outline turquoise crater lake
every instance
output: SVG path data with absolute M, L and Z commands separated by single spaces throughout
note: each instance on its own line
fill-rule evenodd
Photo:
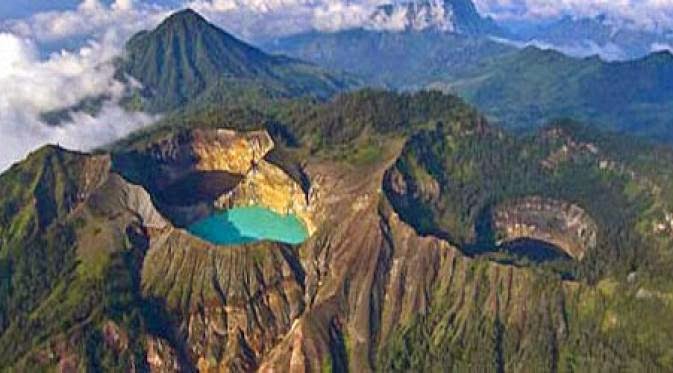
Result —
M 308 231 L 300 219 L 293 214 L 284 215 L 276 213 L 266 208 L 258 206 L 234 208 L 223 212 L 217 213 L 194 223 L 187 228 L 190 233 L 212 243 L 219 245 L 237 245 L 266 240 L 291 244 L 300 244 L 308 238 Z

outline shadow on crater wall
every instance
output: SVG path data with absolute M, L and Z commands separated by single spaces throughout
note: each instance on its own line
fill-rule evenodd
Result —
M 242 180 L 244 176 L 218 171 L 208 171 L 204 172 L 193 172 L 179 179 L 158 191 L 158 197 L 163 203 L 174 206 L 187 206 L 197 204 L 203 202 L 212 202 L 222 195 L 234 189 Z
M 534 239 L 524 238 L 519 239 L 504 243 L 498 247 L 498 251 L 507 253 L 521 259 L 525 259 L 535 263 L 541 263 L 559 260 L 572 260 L 572 258 L 561 249 L 553 244 L 547 242 Z

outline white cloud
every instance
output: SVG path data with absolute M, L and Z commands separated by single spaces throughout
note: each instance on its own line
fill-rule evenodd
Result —
M 327 31 L 335 31 L 363 26 L 368 22 L 373 10 L 373 4 L 361 4 L 337 2 L 331 2 L 316 8 L 313 13 L 313 24 L 316 29 Z
M 498 19 L 525 19 L 538 20 L 542 18 L 554 18 L 565 15 L 569 15 L 577 17 L 594 17 L 600 15 L 605 15 L 617 22 L 623 23 L 635 28 L 656 29 L 669 28 L 673 27 L 673 0 L 474 0 L 479 10 Z
M 73 149 L 84 150 L 110 142 L 158 119 L 145 113 L 133 113 L 125 111 L 117 103 L 127 88 L 114 79 L 113 58 L 119 55 L 125 41 L 133 33 L 141 29 L 153 27 L 168 14 L 169 10 L 154 6 L 136 6 L 132 0 L 117 0 L 106 6 L 98 0 L 84 0 L 76 9 L 38 13 L 26 19 L 8 21 L 0 25 L 0 128 L 3 140 L 3 148 L 0 154 L 0 172 L 37 147 L 49 143 L 57 143 Z M 49 125 L 42 120 L 42 113 L 71 107 L 89 97 L 106 97 L 100 110 L 95 116 L 81 111 L 73 113 L 68 122 L 55 126 Z M 72 39 L 82 40 L 77 47 L 69 51 L 60 51 L 45 58 L 40 58 L 39 44 Z
M 134 1 L 132 0 L 116 0 L 114 4 L 113 2 L 112 9 L 123 11 L 128 11 L 134 9 Z
M 414 0 L 182 0 L 183 7 L 190 7 L 202 13 L 215 23 L 233 33 L 249 40 L 286 35 L 309 30 L 332 31 L 356 27 L 378 28 L 369 19 L 378 5 L 393 3 L 400 3 Z M 66 11 L 54 11 L 38 13 L 27 19 L 6 22 L 4 28 L 23 36 L 32 38 L 40 42 L 49 42 L 71 38 L 96 36 L 110 28 L 127 37 L 139 30 L 153 27 L 174 9 L 153 5 L 157 0 L 115 0 L 109 7 L 98 0 L 83 0 L 77 9 Z M 673 27 L 673 0 L 473 0 L 482 13 L 501 19 L 530 19 L 553 18 L 565 15 L 588 17 L 604 14 L 616 22 L 640 28 L 656 28 Z M 401 11 L 385 28 L 393 30 L 404 28 L 404 15 Z
M 370 17 L 377 6 L 384 4 L 401 3 L 414 0 L 185 0 L 185 4 L 207 15 L 220 25 L 233 32 L 251 39 L 261 36 L 280 36 L 313 29 L 324 31 L 331 31 L 356 27 L 372 27 Z M 473 0 L 480 13 L 502 20 L 513 19 L 537 20 L 558 18 L 567 14 L 578 18 L 605 15 L 617 26 L 648 30 L 673 28 L 673 0 Z M 402 29 L 405 21 L 401 12 L 394 16 L 386 29 Z
M 25 19 L 10 20 L 0 24 L 0 30 L 5 30 L 24 37 L 31 38 L 39 42 L 50 42 L 72 38 L 97 38 L 113 29 L 121 37 L 127 37 L 139 30 L 153 27 L 170 13 L 170 9 L 144 4 L 135 7 L 134 0 L 116 0 L 108 6 L 104 5 L 100 0 L 83 0 L 76 9 L 63 11 L 48 11 L 35 14 Z
M 251 40 L 268 37 L 278 37 L 311 30 L 330 32 L 361 27 L 367 29 L 400 31 L 410 26 L 406 7 L 397 7 L 391 16 L 379 14 L 379 18 L 375 15 L 378 6 L 393 3 L 405 3 L 412 0 L 189 0 L 186 5 L 203 14 L 209 19 L 229 31 L 246 39 Z M 435 13 L 424 13 L 428 8 L 419 13 L 417 22 L 445 22 L 443 8 L 439 5 L 442 0 L 435 0 L 435 5 L 432 9 Z
M 205 15 L 214 22 L 229 31 L 248 39 L 275 37 L 311 30 L 330 31 L 366 26 L 377 5 L 390 3 L 386 0 L 189 0 L 184 4 Z
M 405 2 L 414 0 L 182 0 L 182 4 L 203 13 L 217 24 L 234 33 L 252 39 L 260 37 L 277 36 L 315 29 L 329 31 L 362 26 L 366 26 L 376 6 L 384 4 Z M 116 0 L 108 7 L 99 0 L 83 0 L 78 8 L 68 11 L 55 11 L 38 13 L 27 19 L 6 23 L 4 28 L 23 36 L 27 36 L 42 42 L 95 34 L 112 27 L 128 36 L 137 30 L 152 27 L 173 10 L 153 4 L 165 0 Z M 579 17 L 591 17 L 603 14 L 618 22 L 640 28 L 660 28 L 673 27 L 673 0 L 473 0 L 481 12 L 499 19 L 529 19 L 554 18 L 564 15 L 571 15 Z
M 129 113 L 115 104 L 124 92 L 125 86 L 113 79 L 114 69 L 110 59 L 118 53 L 114 33 L 108 34 L 98 42 L 92 42 L 76 52 L 65 52 L 55 53 L 45 60 L 40 59 L 34 42 L 10 33 L 0 33 L 0 126 L 3 141 L 0 156 L 0 172 L 12 163 L 23 158 L 29 151 L 48 143 L 57 143 L 75 149 L 84 150 L 107 143 L 157 119 L 144 113 Z M 75 105 L 85 97 L 109 96 L 96 116 L 81 112 L 74 113 L 70 121 L 58 126 L 51 126 L 41 121 L 41 114 L 48 111 L 63 109 Z

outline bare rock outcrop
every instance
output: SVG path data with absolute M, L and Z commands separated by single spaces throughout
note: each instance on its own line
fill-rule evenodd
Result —
M 195 168 L 201 171 L 224 171 L 236 174 L 244 175 L 248 173 L 254 164 L 258 163 L 274 146 L 273 140 L 266 131 L 256 131 L 245 133 L 239 133 L 233 130 L 220 129 L 211 131 L 194 130 L 191 149 L 196 160 Z
M 497 264 L 489 261 L 471 259 L 442 239 L 420 236 L 390 208 L 379 189 L 388 163 L 367 171 L 372 177 L 365 180 L 356 173 L 333 164 L 309 165 L 308 172 L 313 177 L 321 176 L 323 188 L 330 191 L 330 197 L 322 200 L 327 213 L 323 224 L 314 237 L 301 247 L 301 261 L 306 273 L 306 310 L 279 343 L 263 359 L 258 370 L 266 372 L 295 372 L 320 371 L 324 366 L 338 367 L 346 364 L 350 371 L 364 372 L 385 368 L 376 365 L 378 355 L 384 352 L 387 341 L 399 331 L 419 318 L 436 318 L 437 338 L 449 336 L 463 345 L 479 345 L 480 341 L 469 339 L 497 331 L 501 322 L 521 344 L 542 343 L 534 339 L 543 337 L 524 332 L 543 321 L 553 333 L 552 338 L 561 340 L 567 327 L 564 317 L 564 298 L 573 290 L 559 279 L 554 286 L 548 286 L 549 293 L 533 296 L 539 289 L 536 283 L 541 280 L 530 270 Z M 492 346 L 488 353 L 485 348 L 465 351 L 465 359 L 472 364 L 463 367 L 481 370 L 495 369 L 483 356 L 505 346 Z
M 587 251 L 596 247 L 598 230 L 595 222 L 581 207 L 567 202 L 539 197 L 528 197 L 522 199 L 510 201 L 497 206 L 493 214 L 494 226 L 499 240 L 498 244 L 523 238 L 534 239 L 551 243 L 558 247 L 571 257 L 578 260 L 582 259 Z
M 398 216 L 381 190 L 384 176 L 398 155 L 392 150 L 382 162 L 357 168 L 336 162 L 318 160 L 307 163 L 305 171 L 312 184 L 307 196 L 282 170 L 260 158 L 250 168 L 241 182 L 221 204 L 226 207 L 244 203 L 251 198 L 279 211 L 300 214 L 305 207 L 313 235 L 300 247 L 265 242 L 220 248 L 177 228 L 155 208 L 150 193 L 113 172 L 93 193 L 88 204 L 97 217 L 119 225 L 118 231 L 98 233 L 113 235 L 131 225 L 143 227 L 137 231 L 146 241 L 139 278 L 142 298 L 158 304 L 170 315 L 170 338 L 145 335 L 147 364 L 154 371 L 238 371 L 293 372 L 321 371 L 324 367 L 362 372 L 383 368 L 376 363 L 399 332 L 421 318 L 431 320 L 437 343 L 447 338 L 465 347 L 462 357 L 466 367 L 483 370 L 494 367 L 482 354 L 497 354 L 498 349 L 509 348 L 508 356 L 525 356 L 516 346 L 543 343 L 537 333 L 529 333 L 542 325 L 552 339 L 562 341 L 568 326 L 564 316 L 565 301 L 574 290 L 559 278 L 545 279 L 545 289 L 539 290 L 540 275 L 528 269 L 502 265 L 486 260 L 469 258 L 445 240 L 431 236 L 421 236 Z M 479 346 L 486 336 L 498 332 L 502 326 L 518 344 Z M 555 205 L 566 217 L 584 219 L 572 206 Z M 123 345 L 122 330 L 110 330 L 112 346 Z M 524 368 L 531 358 L 510 361 L 510 368 Z M 224 167 L 214 155 L 209 168 Z M 94 236 L 81 242 L 94 242 Z M 215 150 L 208 154 L 226 154 Z
M 96 208 L 102 209 L 108 212 L 115 211 L 124 211 L 131 212 L 139 221 L 144 227 L 152 229 L 165 229 L 170 225 L 167 221 L 157 210 L 154 205 L 148 192 L 140 186 L 131 184 L 118 175 L 113 173 L 101 188 L 94 196 L 91 202 Z
M 215 203 L 216 208 L 225 209 L 237 206 L 256 205 L 262 205 L 279 214 L 294 214 L 304 222 L 310 235 L 314 233 L 317 228 L 314 222 L 314 210 L 301 187 L 281 169 L 270 163 L 262 160 L 250 171 L 236 188 L 220 197 Z
M 142 271 L 142 286 L 145 296 L 164 300 L 169 311 L 180 316 L 179 326 L 195 364 L 206 370 L 221 368 L 227 370 L 242 367 L 253 368 L 260 357 L 273 347 L 276 341 L 289 330 L 292 323 L 304 310 L 303 272 L 291 249 L 280 244 L 262 243 L 236 247 L 218 247 L 196 238 L 181 230 L 173 229 L 150 236 L 150 247 L 146 255 Z
M 239 206 L 262 205 L 279 214 L 294 214 L 304 222 L 310 234 L 315 233 L 314 210 L 310 205 L 311 199 L 298 183 L 282 169 L 264 159 L 275 145 L 269 134 L 265 131 L 238 132 L 226 129 L 206 130 L 195 129 L 171 135 L 121 157 L 122 161 L 143 169 L 137 173 L 150 172 L 150 177 L 140 177 L 138 182 L 154 193 L 160 210 L 179 226 L 185 226 L 216 211 Z

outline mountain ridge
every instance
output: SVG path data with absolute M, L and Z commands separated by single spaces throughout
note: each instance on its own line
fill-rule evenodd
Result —
M 189 101 L 198 101 L 200 97 L 234 97 L 242 95 L 247 91 L 257 91 L 262 95 L 290 97 L 304 95 L 311 95 L 321 98 L 326 98 L 337 92 L 347 89 L 351 83 L 343 78 L 328 73 L 315 66 L 287 57 L 269 55 L 258 49 L 243 42 L 210 23 L 195 11 L 188 9 L 173 14 L 153 30 L 139 32 L 127 42 L 117 75 L 133 77 L 143 85 L 140 94 L 142 108 L 152 111 L 163 111 L 175 109 L 184 105 Z
M 436 89 L 459 94 L 506 128 L 526 131 L 543 125 L 548 121 L 565 117 L 590 122 L 606 130 L 626 132 L 670 142 L 673 117 L 670 104 L 673 100 L 673 89 L 665 77 L 673 70 L 673 61 L 666 51 L 656 52 L 632 61 L 606 62 L 597 57 L 573 58 L 555 50 L 530 46 L 520 49 L 485 38 L 417 31 L 394 33 L 364 30 L 325 34 L 321 33 L 305 34 L 279 40 L 265 45 L 270 50 L 295 56 L 332 69 L 347 71 L 362 77 L 372 84 L 401 90 Z M 388 65 L 379 61 L 395 61 Z
M 614 19 L 606 15 L 598 15 L 594 17 L 575 17 L 567 15 L 547 25 L 541 25 L 525 31 L 513 34 L 512 38 L 523 42 L 546 45 L 576 57 L 582 57 L 593 54 L 599 54 L 603 59 L 611 61 L 621 61 L 637 59 L 659 49 L 665 48 L 672 42 L 670 30 L 652 30 L 636 27 L 627 21 Z
M 194 125 L 157 128 L 108 154 L 86 155 L 48 146 L 0 177 L 0 190 L 18 192 L 0 194 L 0 237 L 10 225 L 20 233 L 0 258 L 0 268 L 11 268 L 0 280 L 0 356 L 6 365 L 23 372 L 59 367 L 106 371 L 116 368 L 165 371 L 234 370 L 321 371 L 325 369 L 363 371 L 499 370 L 618 369 L 625 366 L 668 371 L 667 346 L 673 331 L 660 326 L 671 321 L 669 244 L 673 241 L 673 227 L 661 222 L 673 207 L 671 151 L 622 144 L 575 123 L 555 123 L 533 135 L 518 138 L 489 125 L 479 113 L 456 97 L 430 92 L 400 94 L 369 90 L 342 95 L 330 102 L 297 102 L 266 113 L 267 121 L 250 114 L 234 124 L 225 113 Z M 279 147 L 273 160 L 258 160 L 260 174 L 268 168 L 300 170 L 287 182 L 307 185 L 287 190 L 301 195 L 317 228 L 311 238 L 297 247 L 268 242 L 226 247 L 214 246 L 179 229 L 174 216 L 204 213 L 198 205 L 179 205 L 177 211 L 158 203 L 160 189 L 199 174 L 250 167 L 249 139 L 261 136 Z M 579 256 L 539 255 L 534 247 L 510 251 L 497 243 L 528 234 L 520 225 L 533 226 L 535 237 L 549 240 L 570 234 L 580 239 L 558 243 L 581 251 Z M 74 204 L 61 204 L 56 219 L 37 231 L 19 224 L 38 198 L 47 201 L 77 197 Z M 281 126 L 297 140 L 293 146 L 285 146 L 279 131 L 265 131 Z M 285 195 L 280 188 L 272 196 Z

